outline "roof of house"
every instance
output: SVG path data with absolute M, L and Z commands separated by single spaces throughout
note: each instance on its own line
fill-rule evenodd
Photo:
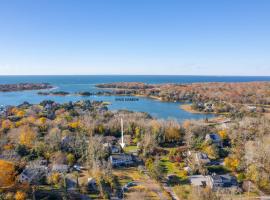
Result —
M 211 140 L 216 141 L 220 141 L 221 139 L 219 135 L 214 133 L 210 134 L 208 134 L 208 136 Z
M 25 168 L 21 174 L 22 175 L 27 176 L 29 179 L 40 178 L 44 175 L 46 175 L 47 171 L 47 167 L 43 166 L 37 166 L 33 167 L 34 166 Z
M 117 138 L 113 136 L 105 136 L 104 139 L 105 144 L 106 143 L 110 143 L 118 141 L 117 140 Z
M 63 171 L 67 171 L 68 169 L 68 165 L 62 164 L 54 164 L 52 167 L 52 171 L 56 171 L 60 170 Z
M 201 186 L 204 184 L 202 183 L 207 183 L 208 178 L 207 176 L 199 175 L 191 175 L 193 176 L 189 176 L 189 180 L 192 185 L 197 186 Z
M 111 159 L 114 160 L 120 160 L 127 159 L 131 159 L 131 155 L 127 154 L 113 154 L 112 156 L 111 154 Z
M 237 181 L 235 177 L 228 174 L 224 174 L 226 175 L 212 175 L 211 177 L 213 181 L 214 184 L 222 184 L 223 187 L 226 187 L 237 186 Z
M 207 160 L 209 159 L 207 155 L 207 154 L 201 152 L 197 152 L 196 154 L 198 158 L 198 159 Z

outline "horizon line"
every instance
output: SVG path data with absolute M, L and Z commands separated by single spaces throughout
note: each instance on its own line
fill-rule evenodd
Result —
M 189 74 L 0 74 L 0 76 L 195 76 L 210 77 L 208 76 L 217 77 L 270 77 L 270 75 L 203 75 L 193 74 L 195 75 Z

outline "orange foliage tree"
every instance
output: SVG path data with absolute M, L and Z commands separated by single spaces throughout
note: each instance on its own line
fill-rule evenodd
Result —
M 25 192 L 21 191 L 17 191 L 15 195 L 15 200 L 26 200 L 27 196 Z
M 3 160 L 0 160 L 0 187 L 6 187 L 10 186 L 14 183 L 15 177 L 15 168 L 13 163 L 12 162 L 8 162 Z

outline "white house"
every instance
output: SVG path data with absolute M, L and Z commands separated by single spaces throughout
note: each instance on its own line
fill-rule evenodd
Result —
M 189 176 L 189 180 L 191 184 L 191 185 L 196 186 L 207 186 L 209 184 L 208 180 L 209 182 L 209 178 L 208 176 L 198 175 L 191 175 L 193 176 Z

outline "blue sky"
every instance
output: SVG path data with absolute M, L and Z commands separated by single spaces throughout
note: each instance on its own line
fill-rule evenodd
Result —
M 166 0 L 38 0 L 0 0 L 0 75 L 17 74 L 21 75 L 30 74 L 138 74 L 168 74 L 191 75 L 270 75 L 270 0 L 264 0 Z

